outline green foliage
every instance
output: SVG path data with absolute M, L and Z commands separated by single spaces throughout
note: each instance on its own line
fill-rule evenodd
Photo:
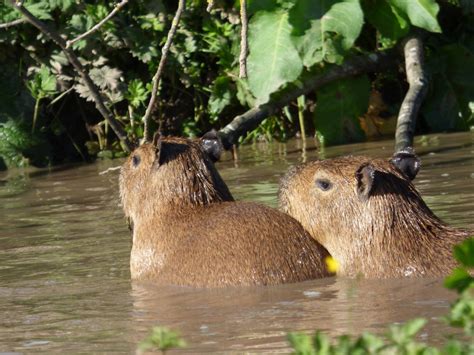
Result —
M 304 355 L 328 355 L 351 354 L 440 354 L 438 350 L 415 340 L 416 335 L 423 327 L 427 321 L 423 319 L 415 319 L 402 325 L 391 325 L 386 338 L 379 337 L 369 333 L 365 333 L 358 337 L 352 338 L 346 335 L 341 336 L 333 341 L 326 335 L 321 332 L 316 332 L 314 336 L 311 336 L 300 333 L 288 333 L 288 340 L 293 350 L 293 354 Z
M 270 94 L 274 92 L 284 84 L 296 80 L 300 74 L 303 66 L 295 47 L 291 39 L 291 27 L 288 21 L 288 12 L 281 10 L 269 13 L 263 12 L 256 15 L 251 22 L 249 32 L 250 30 L 249 42 L 250 54 L 248 58 L 248 65 L 249 87 L 257 100 L 257 104 L 261 104 L 265 103 L 269 100 Z
M 343 60 L 344 56 L 353 45 L 361 31 L 363 23 L 363 14 L 358 0 L 330 1 L 299 0 L 290 11 L 290 22 L 293 27 L 294 40 L 304 64 L 308 68 L 323 61 L 340 64 Z
M 324 143 L 328 145 L 359 141 L 363 140 L 365 136 L 360 126 L 359 117 L 365 113 L 368 107 L 370 83 L 366 76 L 362 76 L 357 78 L 338 81 L 330 84 L 322 88 L 318 93 L 318 103 L 314 112 L 315 126 L 317 134 Z
M 441 32 L 441 29 L 437 20 L 437 15 L 439 11 L 439 7 L 435 0 L 389 0 L 389 3 L 400 11 L 400 12 L 408 17 L 412 25 L 422 28 L 428 31 L 435 32 Z
M 301 333 L 289 333 L 287 337 L 295 355 L 328 355 L 351 354 L 405 354 L 409 355 L 428 354 L 468 355 L 474 353 L 474 278 L 470 276 L 468 270 L 473 271 L 474 263 L 474 238 L 471 237 L 460 244 L 454 247 L 454 256 L 461 266 L 452 272 L 445 280 L 445 287 L 457 290 L 460 296 L 451 307 L 450 313 L 446 319 L 451 326 L 463 328 L 466 338 L 466 342 L 450 338 L 441 349 L 429 346 L 416 340 L 417 335 L 427 322 L 424 318 L 418 318 L 401 325 L 391 325 L 385 338 L 379 337 L 369 333 L 365 333 L 358 337 L 352 338 L 346 335 L 341 336 L 334 340 L 318 330 L 313 336 Z
M 30 161 L 36 165 L 44 166 L 44 165 L 48 164 L 50 157 L 50 148 L 43 138 L 38 134 L 34 134 L 30 132 L 30 128 L 26 125 L 18 121 L 10 120 L 4 123 L 0 123 L 0 157 L 2 157 L 7 166 L 26 166 Z
M 459 44 L 452 44 L 442 47 L 434 54 L 428 58 L 428 65 L 432 74 L 432 85 L 425 104 L 421 110 L 427 119 L 428 125 L 435 130 L 458 130 L 467 129 L 474 124 L 474 112 L 471 105 L 474 100 L 474 53 L 463 45 Z
M 139 347 L 140 350 L 145 351 L 155 349 L 162 351 L 163 353 L 171 349 L 178 348 L 182 348 L 186 346 L 185 342 L 179 335 L 179 334 L 165 327 L 153 327 L 150 335 L 142 341 L 140 342 Z
M 383 0 L 364 1 L 364 12 L 369 22 L 379 31 L 381 36 L 395 41 L 407 35 L 410 29 L 410 24 L 407 18 L 390 2 Z
M 423 105 L 421 118 L 431 130 L 468 130 L 474 123 L 473 55 L 474 43 L 473 8 L 469 0 L 278 0 L 255 0 L 248 3 L 250 19 L 249 36 L 248 79 L 238 78 L 240 41 L 240 27 L 237 2 L 215 2 L 212 13 L 206 12 L 206 1 L 189 1 L 175 37 L 160 84 L 153 123 L 162 122 L 167 133 L 197 135 L 213 128 L 219 129 L 247 109 L 276 100 L 281 95 L 299 87 L 307 75 L 321 74 L 356 54 L 365 54 L 396 46 L 416 27 L 428 31 L 425 41 L 427 68 L 431 81 L 427 97 Z M 62 155 L 63 148 L 57 142 L 73 141 L 78 150 L 115 156 L 120 147 L 108 126 L 96 110 L 89 90 L 57 46 L 31 25 L 25 23 L 0 30 L 0 122 L 15 121 L 43 133 L 42 138 L 54 143 L 56 155 Z M 138 2 L 130 2 L 96 32 L 71 46 L 97 86 L 106 103 L 131 139 L 141 138 L 143 131 L 142 119 L 150 96 L 151 80 L 156 70 L 177 3 L 170 0 L 146 0 Z M 369 79 L 339 80 L 315 93 L 309 93 L 299 111 L 312 112 L 315 106 L 315 127 L 307 126 L 307 133 L 315 133 L 324 144 L 337 144 L 365 139 L 359 118 L 365 113 L 370 92 L 376 87 L 380 75 L 392 75 L 404 87 L 396 72 L 372 75 Z M 69 40 L 85 32 L 105 17 L 113 8 L 114 2 L 103 0 L 84 2 L 69 0 L 25 0 L 24 4 L 32 13 Z M 246 140 L 279 138 L 284 140 L 299 129 L 298 120 L 287 120 L 288 112 L 277 112 L 248 136 Z M 0 24 L 22 18 L 6 1 L 0 4 Z M 398 110 L 399 101 L 391 103 L 392 112 Z

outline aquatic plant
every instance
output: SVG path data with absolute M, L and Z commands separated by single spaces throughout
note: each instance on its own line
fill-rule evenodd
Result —
M 138 347 L 139 351 L 144 351 L 151 350 L 155 349 L 160 351 L 164 354 L 167 350 L 186 347 L 186 342 L 182 339 L 178 333 L 167 328 L 163 327 L 156 326 L 152 328 L 150 335 L 140 342 Z
M 404 354 L 408 355 L 423 354 L 446 354 L 453 355 L 474 354 L 474 279 L 469 272 L 474 270 L 474 238 L 471 237 L 454 248 L 454 255 L 460 266 L 454 270 L 445 280 L 445 287 L 458 291 L 459 297 L 451 306 L 449 315 L 445 319 L 451 326 L 462 328 L 466 338 L 462 340 L 449 338 L 443 347 L 437 348 L 416 340 L 417 335 L 428 321 L 420 317 L 401 325 L 391 325 L 385 337 L 379 336 L 369 333 L 364 333 L 360 336 L 355 338 L 345 335 L 333 339 L 322 332 L 316 331 L 314 335 L 309 335 L 297 332 L 289 333 L 287 337 L 295 355 L 325 355 L 348 354 Z

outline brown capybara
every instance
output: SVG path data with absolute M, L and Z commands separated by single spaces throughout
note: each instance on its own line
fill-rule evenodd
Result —
M 338 262 L 340 267 L 338 274 L 348 276 L 362 275 L 371 278 L 436 276 L 448 274 L 457 265 L 452 256 L 453 246 L 471 235 L 468 231 L 447 226 L 426 205 L 410 180 L 416 175 L 417 167 L 409 159 L 407 166 L 397 161 L 389 161 L 361 156 L 350 156 L 311 162 L 292 168 L 281 181 L 279 195 L 280 208 L 299 221 L 308 232 L 325 247 Z M 409 173 L 404 175 L 394 164 L 405 170 Z
M 173 137 L 161 137 L 154 142 L 144 144 L 135 150 L 122 167 L 120 178 L 120 191 L 125 215 L 131 222 L 133 237 L 130 265 L 132 279 L 151 280 L 158 283 L 202 287 L 221 287 L 233 285 L 266 285 L 301 281 L 329 276 L 326 270 L 324 259 L 329 253 L 308 234 L 296 220 L 277 210 L 253 202 L 235 202 L 227 187 L 216 170 L 212 161 L 218 154 L 219 144 L 213 143 L 210 137 L 196 141 Z

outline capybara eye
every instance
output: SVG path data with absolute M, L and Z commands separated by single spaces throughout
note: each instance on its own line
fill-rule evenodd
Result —
M 134 167 L 137 167 L 140 163 L 141 160 L 139 156 L 138 155 L 134 155 L 132 158 L 132 162 Z
M 332 188 L 332 183 L 329 181 L 325 179 L 317 179 L 316 182 L 316 186 L 320 189 L 324 191 L 327 191 Z

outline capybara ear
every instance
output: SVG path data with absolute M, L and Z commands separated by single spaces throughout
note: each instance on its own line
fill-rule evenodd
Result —
M 403 150 L 399 151 L 394 154 L 390 160 L 391 164 L 393 165 L 409 179 L 414 180 L 416 176 L 419 171 L 421 164 L 419 157 L 415 153 L 413 149 L 409 147 Z
M 373 166 L 369 163 L 363 163 L 357 170 L 355 174 L 357 182 L 357 191 L 360 198 L 364 200 L 368 199 L 371 192 L 374 186 L 375 178 L 375 170 Z
M 222 152 L 223 148 L 222 142 L 218 136 L 217 131 L 213 129 L 203 135 L 200 139 L 200 144 L 204 152 L 206 152 L 212 161 L 215 162 L 219 160 Z

